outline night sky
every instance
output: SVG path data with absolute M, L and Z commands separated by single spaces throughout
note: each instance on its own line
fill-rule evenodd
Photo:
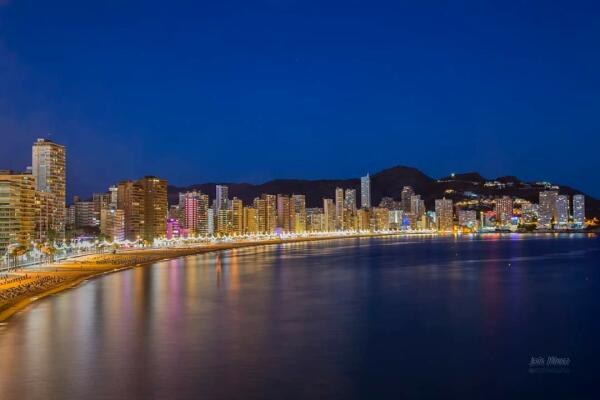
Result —
M 24 169 L 30 163 L 32 142 L 38 137 L 49 137 L 68 146 L 69 195 L 88 195 L 120 180 L 154 174 L 180 185 L 213 181 L 256 183 L 275 178 L 348 178 L 400 164 L 415 167 L 436 178 L 455 172 L 478 171 L 485 176 L 517 175 L 523 179 L 545 180 L 572 185 L 600 198 L 600 157 L 600 3 L 571 1 L 470 2 L 277 0 L 213 1 L 92 1 L 0 0 L 0 168 Z

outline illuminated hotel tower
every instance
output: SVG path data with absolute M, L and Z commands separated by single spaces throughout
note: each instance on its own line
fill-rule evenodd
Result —
M 442 199 L 435 199 L 435 210 L 436 214 L 438 231 L 452 231 L 453 227 L 453 217 L 454 219 L 453 210 L 453 203 L 451 199 Z
M 324 230 L 330 232 L 336 230 L 336 211 L 333 199 L 325 198 L 323 199 L 324 221 Z
M 197 214 L 198 218 L 197 229 L 197 233 L 201 236 L 206 236 L 210 233 L 209 222 L 209 196 L 206 194 L 199 193 L 198 200 L 198 210 Z
M 356 190 L 354 189 L 347 189 L 345 192 L 345 208 L 348 210 L 352 211 L 353 213 L 356 212 L 357 208 L 357 201 Z M 361 199 L 361 204 L 362 202 L 362 197 Z
M 306 204 L 305 195 L 292 195 L 290 205 L 290 218 L 291 220 L 290 225 L 293 232 L 298 233 L 302 233 L 306 231 Z
M 32 151 L 32 173 L 35 179 L 36 189 L 39 192 L 50 193 L 49 204 L 50 218 L 49 229 L 53 230 L 60 237 L 64 236 L 66 212 L 65 200 L 66 194 L 66 152 L 65 147 L 46 139 L 39 139 L 33 144 Z
M 511 197 L 507 196 L 503 196 L 503 197 L 495 200 L 495 205 L 496 219 L 497 223 L 501 226 L 506 226 L 510 224 L 513 213 L 513 201 Z
M 336 230 L 343 230 L 344 198 L 344 190 L 339 187 L 335 189 L 335 205 L 336 213 L 335 211 L 336 223 Z
M 199 205 L 198 207 L 199 199 L 198 200 L 199 192 L 188 192 L 183 195 L 183 227 L 189 230 L 191 235 L 197 234 L 198 230 L 198 213 Z
M 556 199 L 556 221 L 558 229 L 567 229 L 569 222 L 569 199 L 567 195 L 559 195 Z
M 134 241 L 139 239 L 143 239 L 151 242 L 156 238 L 160 238 L 166 236 L 166 223 L 168 211 L 167 188 L 167 181 L 151 176 L 147 176 L 137 181 L 124 181 L 119 183 L 118 188 L 118 199 L 117 208 L 124 211 L 124 221 L 125 235 L 126 239 Z
M 166 223 L 168 212 L 167 181 L 153 176 L 147 176 L 139 180 L 144 190 L 144 203 L 145 207 L 144 214 L 145 219 L 144 230 L 144 238 L 149 241 L 152 241 L 156 238 L 163 238 L 166 234 Z
M 541 191 L 539 194 L 539 209 L 538 228 L 543 229 L 548 229 L 552 228 L 553 219 L 555 222 L 557 218 L 556 205 L 556 201 L 558 196 L 558 192 L 554 191 Z
M 0 256 L 2 256 L 5 250 L 12 244 L 28 245 L 30 241 L 34 239 L 36 224 L 35 190 L 34 179 L 32 175 L 27 173 L 14 173 L 10 171 L 0 171 Z
M 361 177 L 361 208 L 370 208 L 371 206 L 371 199 L 370 182 L 370 178 L 369 174 L 365 175 L 367 176 Z
M 235 197 L 231 200 L 232 224 L 232 233 L 235 235 L 241 235 L 244 233 L 243 222 L 243 201 Z
M 262 198 L 265 202 L 265 227 L 267 233 L 274 233 L 276 229 L 277 223 L 277 203 L 275 195 L 267 194 L 263 194 Z
M 404 186 L 401 193 L 401 204 L 402 210 L 406 213 L 412 212 L 411 211 L 411 199 L 414 194 L 415 194 L 413 188 L 410 186 Z
M 216 185 L 216 211 L 217 211 L 223 208 L 225 209 L 228 208 L 228 201 L 229 203 L 228 194 L 228 187 L 223 185 Z
M 573 195 L 573 222 L 576 228 L 583 228 L 585 224 L 585 199 L 584 195 Z
M 290 214 L 290 197 L 286 195 L 278 194 L 277 197 L 277 226 L 284 232 L 291 232 L 290 219 L 291 221 Z
M 141 239 L 144 231 L 144 190 L 137 182 L 129 180 L 131 181 L 123 181 L 118 184 L 117 207 L 118 209 L 123 211 L 124 223 L 124 235 L 126 240 L 135 241 Z

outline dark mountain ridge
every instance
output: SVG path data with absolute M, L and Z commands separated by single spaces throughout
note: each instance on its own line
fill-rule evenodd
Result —
M 373 205 L 377 205 L 384 196 L 399 199 L 403 186 L 412 186 L 416 193 L 421 194 L 428 208 L 432 209 L 435 199 L 445 197 L 457 201 L 475 196 L 490 197 L 508 196 L 522 198 L 529 201 L 538 202 L 540 191 L 547 190 L 545 186 L 531 182 L 524 182 L 514 176 L 506 176 L 488 180 L 476 172 L 460 173 L 438 179 L 431 178 L 415 168 L 404 166 L 395 166 L 371 175 L 371 196 Z M 178 203 L 178 193 L 196 190 L 209 194 L 210 200 L 214 199 L 216 184 L 228 185 L 230 198 L 238 197 L 248 204 L 263 193 L 276 194 L 306 194 L 307 207 L 322 207 L 322 198 L 334 198 L 335 188 L 357 189 L 357 196 L 360 197 L 360 178 L 351 179 L 325 179 L 321 180 L 277 179 L 260 184 L 238 183 L 204 183 L 182 187 L 168 186 L 170 204 Z M 600 217 L 600 201 L 586 194 L 586 211 L 589 216 Z M 558 185 L 560 194 L 572 195 L 585 193 L 567 186 Z

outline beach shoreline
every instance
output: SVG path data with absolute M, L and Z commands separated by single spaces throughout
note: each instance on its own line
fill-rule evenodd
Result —
M 17 313 L 25 309 L 35 302 L 44 298 L 76 287 L 88 280 L 101 277 L 105 275 L 133 268 L 146 266 L 161 261 L 208 253 L 242 248 L 321 241 L 398 236 L 404 237 L 411 236 L 403 233 L 386 233 L 368 234 L 357 234 L 307 237 L 236 242 L 209 244 L 182 248 L 148 249 L 140 249 L 126 250 L 115 254 L 107 253 L 81 257 L 76 259 L 63 261 L 38 268 L 26 267 L 21 270 L 23 274 L 32 275 L 37 273 L 52 274 L 64 274 L 64 280 L 53 286 L 39 290 L 35 290 L 18 297 L 13 300 L 0 303 L 0 323 L 5 322 Z M 119 258 L 131 259 L 131 262 L 119 263 Z M 432 235 L 431 233 L 414 234 L 414 236 L 425 236 Z M 112 262 L 106 263 L 106 259 L 112 259 Z M 103 260 L 100 265 L 98 260 Z
M 410 234 L 394 232 L 395 233 L 365 233 L 341 235 L 270 239 L 262 240 L 207 244 L 190 247 L 157 249 L 135 249 L 122 251 L 115 254 L 107 253 L 81 257 L 76 259 L 63 261 L 37 268 L 28 267 L 23 269 L 21 273 L 27 275 L 39 274 L 43 276 L 52 275 L 60 275 L 63 280 L 59 283 L 43 289 L 30 291 L 9 301 L 0 302 L 0 323 L 4 322 L 20 311 L 25 309 L 38 300 L 76 287 L 88 280 L 100 277 L 104 275 L 138 267 L 143 267 L 161 261 L 214 252 L 243 248 L 321 241 L 366 238 L 388 237 L 433 236 L 455 236 L 451 234 L 443 235 L 436 233 L 418 233 Z M 2 285 L 0 285 L 0 295 L 2 292 Z

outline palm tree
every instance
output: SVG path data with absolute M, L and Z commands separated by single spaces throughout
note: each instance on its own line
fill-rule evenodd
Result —
M 56 253 L 56 249 L 53 244 L 46 244 L 41 248 L 41 252 L 47 256 L 48 257 L 48 261 L 53 262 L 54 260 L 54 254 Z
M 27 253 L 28 249 L 26 245 L 20 244 L 14 244 L 9 247 L 9 248 L 7 252 L 10 258 L 9 257 L 9 267 L 10 265 L 10 259 L 11 257 L 12 258 L 15 269 L 17 266 L 18 257 L 19 257 Z

